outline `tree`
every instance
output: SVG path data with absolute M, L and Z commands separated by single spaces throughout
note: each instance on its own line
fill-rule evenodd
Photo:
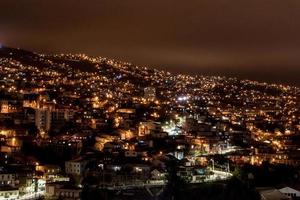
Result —
M 165 192 L 167 199 L 174 200 L 179 200 L 183 198 L 184 192 L 187 188 L 187 182 L 182 178 L 178 175 L 179 164 L 178 161 L 179 160 L 173 159 L 171 160 L 170 160 L 166 163 L 167 167 L 168 174 L 167 177 L 167 182 L 168 180 L 166 187 Z

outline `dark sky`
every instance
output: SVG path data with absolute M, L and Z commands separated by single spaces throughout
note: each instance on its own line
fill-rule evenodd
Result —
M 213 75 L 227 75 L 266 81 L 287 83 L 300 86 L 300 0 L 294 0 L 0 0 L 0 42 L 8 46 L 19 47 L 46 53 L 53 52 L 76 53 L 80 52 L 92 55 L 104 56 L 132 62 L 136 64 L 151 66 L 177 72 L 193 73 Z

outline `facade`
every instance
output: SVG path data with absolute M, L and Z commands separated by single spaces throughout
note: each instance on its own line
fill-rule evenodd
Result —
M 87 163 L 87 161 L 80 158 L 79 159 L 68 161 L 65 162 L 65 172 L 68 174 L 75 175 L 79 175 L 83 174 L 84 171 Z
M 129 150 L 131 151 L 125 151 L 125 157 L 137 157 L 138 155 L 139 154 L 135 151 Z
M 268 189 L 263 189 L 259 190 L 260 196 L 261 194 L 261 199 L 264 200 L 288 200 L 292 198 L 288 197 L 280 192 L 280 191 L 274 188 L 266 188 Z
M 80 200 L 81 189 L 77 188 L 61 188 L 57 190 L 55 194 L 56 197 L 65 199 L 66 200 Z
M 4 186 L 6 187 L 0 187 L 0 199 L 11 200 L 15 200 L 19 198 L 19 190 L 16 188 L 10 187 Z
M 14 187 L 17 183 L 16 179 L 16 175 L 11 173 L 0 173 L 0 184 L 1 186 L 8 185 Z
M 5 114 L 14 113 L 18 111 L 18 108 L 19 106 L 17 101 L 13 100 L 7 101 L 9 100 L 1 100 L 0 103 L 0 112 L 1 114 Z
M 46 132 L 50 130 L 51 126 L 51 111 L 47 109 L 36 109 L 35 112 L 35 124 L 38 130 Z
M 138 132 L 139 136 L 142 136 L 150 134 L 156 132 L 161 132 L 162 130 L 161 124 L 157 122 L 151 121 L 148 121 L 144 122 L 140 122 L 140 123 L 138 127 Z
M 48 183 L 50 184 L 46 184 L 46 197 L 51 198 L 59 198 L 69 200 L 80 200 L 81 194 L 81 189 L 76 187 L 64 187 L 63 184 L 59 183 Z
M 151 179 L 156 180 L 165 180 L 166 176 L 166 173 L 164 172 L 159 171 L 158 169 L 155 169 L 151 171 Z

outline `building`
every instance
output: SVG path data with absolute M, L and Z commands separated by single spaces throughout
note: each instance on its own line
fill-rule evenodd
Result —
M 280 192 L 280 191 L 274 188 L 257 188 L 257 189 L 259 192 L 261 196 L 261 199 L 264 200 L 288 200 L 292 198 L 288 197 Z
M 84 173 L 86 165 L 87 165 L 87 160 L 81 158 L 77 158 L 77 159 L 69 161 L 66 161 L 65 164 L 65 171 L 67 174 L 76 175 L 82 175 Z
M 18 103 L 18 101 L 14 100 L 1 100 L 0 103 L 0 112 L 1 114 L 5 114 L 14 113 L 18 111 L 20 107 Z
M 294 189 L 289 187 L 286 187 L 279 189 L 280 192 L 288 197 L 293 198 L 299 198 L 300 196 L 300 191 Z
M 157 132 L 159 133 L 163 130 L 162 129 L 161 123 L 152 121 L 148 121 L 144 122 L 140 122 L 138 129 L 138 132 L 139 136 L 142 136 Z
M 8 186 L 7 185 L 14 187 L 15 187 L 15 185 L 19 182 L 16 179 L 16 175 L 12 173 L 0 173 L 0 186 L 6 186 L 4 185 Z
M 46 132 L 50 130 L 51 126 L 51 111 L 48 109 L 36 109 L 35 112 L 35 124 L 38 130 L 40 130 L 42 132 Z
M 55 180 L 60 178 L 61 176 L 59 175 L 61 171 L 59 166 L 53 165 L 37 165 L 36 167 L 36 171 L 42 172 L 43 174 L 43 178 L 46 180 Z
M 70 186 L 66 186 L 62 183 L 50 183 L 46 184 L 46 197 L 51 198 L 57 199 L 76 200 L 80 200 L 82 190 L 79 188 Z
M 14 200 L 19 198 L 19 192 L 18 188 L 16 188 L 8 186 L 1 186 L 0 189 L 0 199 L 10 200 Z
M 72 113 L 67 110 L 60 109 L 56 109 L 51 111 L 51 130 L 58 132 L 72 116 Z
M 125 157 L 137 157 L 138 155 L 139 154 L 135 151 L 131 150 L 127 151 L 125 151 Z
M 155 100 L 156 96 L 156 89 L 153 87 L 148 87 L 144 88 L 144 98 L 148 100 Z
M 8 101 L 1 101 L 0 104 L 0 113 L 6 113 L 4 114 L 9 113 L 9 108 Z
M 155 169 L 151 171 L 151 179 L 156 180 L 163 180 L 165 181 L 167 174 L 168 173 L 163 172 L 159 171 L 161 170 Z
M 33 108 L 35 109 L 40 107 L 40 103 L 42 98 L 41 95 L 34 93 L 30 93 L 28 94 L 24 94 L 23 99 L 23 107 L 29 108 Z

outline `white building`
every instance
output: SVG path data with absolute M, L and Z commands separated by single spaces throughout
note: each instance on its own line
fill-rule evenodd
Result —
M 300 191 L 294 189 L 289 187 L 285 187 L 280 189 L 279 190 L 279 191 L 288 197 L 294 198 L 297 197 L 299 198 L 300 196 Z
M 19 190 L 17 188 L 9 187 L 0 187 L 0 199 L 11 200 L 15 200 L 19 198 Z
M 290 197 L 288 197 L 280 192 L 280 191 L 274 188 L 258 188 L 259 194 L 260 192 L 261 198 L 263 200 L 288 200 L 292 198 Z

